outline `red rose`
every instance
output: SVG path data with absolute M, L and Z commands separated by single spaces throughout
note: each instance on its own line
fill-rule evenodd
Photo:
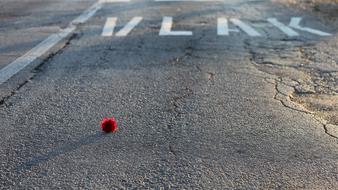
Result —
M 117 131 L 118 131 L 118 125 L 116 120 L 114 119 L 116 118 L 111 117 L 113 118 L 104 118 L 104 119 L 101 124 L 101 128 L 104 132 L 108 133 L 113 132 L 113 133 Z

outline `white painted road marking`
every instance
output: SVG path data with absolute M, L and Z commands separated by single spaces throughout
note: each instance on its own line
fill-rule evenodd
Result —
M 14 61 L 2 69 L 0 71 L 0 85 L 4 83 L 5 82 L 24 68 L 30 64 L 39 57 L 46 53 L 54 46 L 58 43 L 65 38 L 76 29 L 76 24 L 80 24 L 85 22 L 97 12 L 102 6 L 102 2 L 98 1 L 88 9 L 81 14 L 81 15 L 71 22 L 69 26 L 58 33 L 57 34 L 53 34 L 36 46 L 25 54 Z
M 172 31 L 173 19 L 172 17 L 164 17 L 163 20 L 159 35 L 162 36 L 190 36 L 194 34 L 190 31 Z
M 299 30 L 308 32 L 314 34 L 321 36 L 331 36 L 331 34 L 314 29 L 306 27 L 304 27 L 300 26 L 300 21 L 301 23 L 302 19 L 301 17 L 292 17 L 290 22 L 289 26 Z
M 51 48 L 75 31 L 77 25 L 85 22 L 91 18 L 97 11 L 101 9 L 104 3 L 128 2 L 131 0 L 100 0 L 82 13 L 82 14 L 70 23 L 68 27 L 60 31 L 59 33 L 51 35 L 46 39 L 25 54 L 14 61 L 2 69 L 0 71 L 0 86 L 14 75 L 30 64 L 39 57 L 48 52 Z M 331 36 L 332 34 L 311 28 L 299 26 L 303 18 L 299 17 L 292 17 L 288 27 L 274 18 L 270 18 L 267 20 L 281 31 L 289 36 L 295 36 L 299 35 L 294 29 L 307 32 L 321 36 Z M 172 31 L 173 21 L 173 17 L 164 17 L 163 20 L 159 35 L 162 36 L 189 36 L 193 35 L 193 31 Z M 255 29 L 238 19 L 232 18 L 230 21 L 250 36 L 255 37 L 262 36 Z M 228 20 L 225 18 L 218 18 L 217 35 L 229 35 L 230 32 L 240 32 L 236 29 L 229 29 L 228 24 Z M 143 17 L 134 17 L 129 23 L 116 34 L 116 36 L 126 36 L 142 21 Z M 105 26 L 102 32 L 102 36 L 112 36 L 117 22 L 117 18 L 108 18 Z M 154 0 L 157 1 L 216 1 L 214 0 Z
M 239 32 L 239 30 L 237 29 L 229 29 L 228 24 L 228 20 L 225 18 L 218 18 L 217 25 L 217 34 L 220 35 L 229 35 L 230 32 Z
M 231 22 L 236 25 L 250 36 L 254 37 L 258 37 L 262 35 L 260 34 L 254 29 L 250 26 L 238 19 L 233 18 L 229 20 L 231 21 Z
M 130 2 L 130 0 L 101 0 L 101 3 L 113 3 L 126 2 Z
M 78 17 L 70 23 L 70 27 L 72 27 L 74 25 L 81 24 L 85 22 L 93 16 L 98 10 L 102 8 L 102 1 L 99 1 L 93 5 L 85 11 Z
M 121 37 L 127 36 L 135 26 L 136 26 L 144 19 L 141 17 L 134 17 L 131 21 L 126 24 L 120 31 L 116 33 L 116 36 Z
M 155 0 L 155 2 L 224 2 L 224 0 Z
M 295 31 L 292 28 L 307 32 L 321 36 L 331 36 L 331 34 L 318 30 L 306 27 L 304 27 L 300 26 L 300 21 L 301 23 L 302 19 L 301 17 L 292 17 L 290 22 L 289 26 L 287 26 L 280 22 L 275 18 L 268 18 L 268 21 L 275 26 L 281 31 L 286 34 L 290 37 L 299 36 L 299 34 Z
M 129 2 L 129 0 L 100 0 L 95 3 L 78 17 L 71 22 L 68 27 L 60 31 L 59 33 L 50 35 L 50 36 L 25 54 L 9 64 L 5 67 L 0 70 L 0 85 L 7 81 L 13 76 L 30 64 L 39 57 L 46 53 L 53 47 L 61 41 L 72 33 L 76 29 L 76 25 L 81 24 L 85 22 L 91 18 L 97 11 L 101 9 L 104 3 L 125 2 Z
M 275 18 L 269 18 L 267 19 L 268 21 L 269 22 L 276 27 L 281 31 L 288 35 L 290 37 L 299 36 L 299 34 L 295 31 L 289 27 L 280 22 Z
M 102 36 L 109 37 L 113 35 L 113 32 L 116 25 L 117 19 L 116 17 L 111 17 L 113 18 L 107 18 L 107 20 L 102 32 Z
M 290 37 L 299 36 L 299 33 L 294 30 L 295 29 L 312 33 L 317 35 L 324 36 L 330 36 L 331 34 L 314 29 L 306 27 L 301 27 L 300 24 L 302 18 L 298 17 L 292 17 L 289 26 L 287 26 L 282 23 L 275 18 L 268 18 L 267 21 L 271 24 Z M 263 36 L 252 27 L 239 19 L 235 18 L 231 18 L 230 21 L 239 28 L 229 29 L 228 19 L 222 17 L 217 19 L 217 35 L 224 36 L 228 36 L 232 32 L 240 32 L 240 29 L 246 33 L 252 37 L 258 37 Z M 193 31 L 172 31 L 173 23 L 173 17 L 164 17 L 162 23 L 161 28 L 159 34 L 161 36 L 189 36 L 193 35 Z M 138 24 L 142 21 L 142 17 L 135 17 L 120 31 L 115 36 L 127 36 L 132 29 Z M 102 36 L 112 36 L 116 23 L 117 18 L 108 18 L 102 32 Z
M 63 30 L 57 34 L 53 34 L 29 51 L 24 55 L 20 57 L 2 69 L 0 71 L 0 85 L 7 81 L 9 79 L 14 75 L 30 64 L 39 57 L 46 53 L 47 51 L 66 37 L 76 29 L 74 25 Z

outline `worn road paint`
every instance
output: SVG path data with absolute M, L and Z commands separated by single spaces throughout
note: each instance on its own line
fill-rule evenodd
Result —
M 102 32 L 102 36 L 107 37 L 109 37 L 113 35 L 113 32 L 116 25 L 117 19 L 116 17 L 111 17 L 113 18 L 107 18 L 107 20 Z
M 50 36 L 32 49 L 25 54 L 14 61 L 2 69 L 0 71 L 0 85 L 7 81 L 9 79 L 24 68 L 30 64 L 39 57 L 46 53 L 47 52 L 54 46 L 66 37 L 76 29 L 76 28 L 77 27 L 73 26 L 67 28 L 56 34 L 54 34 Z
M 130 2 L 130 0 L 99 0 L 86 10 L 78 17 L 71 22 L 68 27 L 55 34 L 50 35 L 49 37 L 40 43 L 25 54 L 9 64 L 7 66 L 0 70 L 0 85 L 7 81 L 13 76 L 26 67 L 39 57 L 46 53 L 53 47 L 61 41 L 72 33 L 76 28 L 78 24 L 84 23 L 90 19 L 97 11 L 101 9 L 103 4 L 107 3 Z
M 328 33 L 318 30 L 306 27 L 304 27 L 300 26 L 300 21 L 301 23 L 302 19 L 301 17 L 292 17 L 290 22 L 289 26 L 299 30 L 308 32 L 314 34 L 321 36 L 330 36 L 333 34 Z
M 237 29 L 229 29 L 228 24 L 228 20 L 225 18 L 218 18 L 217 25 L 217 35 L 229 35 L 230 32 L 239 32 L 239 30 Z
M 233 18 L 231 19 L 230 20 L 230 21 L 241 29 L 245 32 L 250 36 L 254 37 L 258 37 L 262 35 L 260 34 L 254 29 L 250 26 L 238 19 Z
M 85 11 L 78 17 L 74 20 L 72 21 L 70 25 L 74 25 L 81 24 L 85 22 L 93 16 L 98 10 L 102 8 L 102 3 L 103 5 L 102 1 L 99 1 L 93 5 L 88 9 Z
M 276 18 L 269 18 L 267 19 L 268 21 L 269 22 L 276 27 L 281 31 L 286 34 L 290 37 L 300 36 L 299 35 L 299 34 L 291 28 L 278 21 Z
M 7 81 L 9 79 L 30 64 L 39 57 L 46 53 L 53 47 L 65 38 L 74 31 L 75 31 L 77 23 L 78 24 L 80 24 L 85 22 L 95 14 L 98 10 L 102 8 L 102 2 L 98 1 L 85 11 L 78 17 L 70 23 L 68 27 L 60 31 L 59 33 L 50 35 L 50 36 L 25 54 L 9 64 L 7 66 L 0 70 L 0 85 Z
M 302 17 L 292 17 L 289 26 L 284 24 L 275 18 L 268 18 L 267 21 L 282 32 L 291 37 L 299 36 L 300 35 L 295 29 L 308 32 L 314 34 L 322 36 L 331 36 L 331 34 L 322 31 L 307 27 L 300 26 L 300 22 L 302 21 Z M 230 35 L 230 32 L 240 32 L 240 29 L 247 34 L 252 37 L 258 37 L 263 36 L 249 25 L 245 23 L 239 19 L 235 18 L 231 18 L 230 22 L 237 26 L 239 29 L 235 28 L 229 28 L 229 23 L 227 18 L 221 17 L 217 19 L 217 35 L 226 36 Z M 162 23 L 161 28 L 159 34 L 161 36 L 189 36 L 193 35 L 193 31 L 172 31 L 173 23 L 173 17 L 164 17 Z M 127 36 L 130 31 L 142 20 L 142 17 L 135 17 L 120 31 L 115 36 Z M 113 36 L 113 31 L 115 27 L 117 18 L 108 18 L 102 32 L 102 36 Z
M 144 19 L 141 17 L 135 17 L 125 25 L 120 31 L 116 33 L 116 36 L 121 37 L 127 36 L 131 31 L 134 28 Z
M 224 0 L 155 0 L 155 2 L 224 2 Z
M 190 36 L 194 34 L 190 31 L 172 31 L 173 19 L 172 17 L 164 17 L 163 20 L 159 35 L 162 36 Z
M 101 0 L 101 3 L 115 3 L 126 2 L 130 2 L 130 0 Z

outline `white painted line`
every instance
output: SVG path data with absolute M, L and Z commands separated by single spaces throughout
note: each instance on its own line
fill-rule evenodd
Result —
M 128 24 L 124 26 L 120 31 L 116 33 L 116 36 L 121 37 L 127 36 L 131 31 L 134 28 L 144 19 L 141 17 L 134 17 L 131 21 L 127 23 Z
M 72 25 L 81 24 L 85 22 L 93 16 L 98 10 L 102 8 L 103 1 L 99 1 L 93 5 L 88 9 L 85 11 L 78 17 L 74 20 L 72 21 L 70 25 Z
M 101 0 L 101 3 L 115 3 L 126 2 L 130 2 L 130 0 Z
M 9 79 L 14 75 L 30 64 L 39 57 L 46 53 L 47 51 L 66 37 L 75 30 L 76 26 L 72 26 L 63 30 L 57 34 L 54 34 L 50 36 L 32 49 L 24 55 L 20 57 L 2 69 L 0 71 L 0 85 L 7 81 Z
M 218 18 L 217 23 L 217 34 L 220 35 L 226 35 L 228 36 L 230 32 L 239 32 L 239 30 L 237 29 L 229 29 L 228 24 L 228 20 L 225 18 Z
M 163 20 L 159 35 L 162 36 L 190 36 L 194 34 L 190 31 L 171 31 L 172 29 L 173 22 L 173 18 L 171 17 L 164 17 Z
M 254 37 L 258 37 L 262 35 L 260 34 L 254 29 L 250 26 L 246 24 L 240 20 L 238 19 L 233 18 L 229 20 L 231 21 L 231 22 L 236 25 L 250 36 Z
M 332 34 L 320 31 L 321 30 L 311 29 L 313 28 L 304 27 L 300 26 L 300 21 L 301 23 L 302 19 L 301 17 L 292 17 L 290 22 L 289 26 L 299 30 L 308 32 L 314 34 L 321 36 L 331 36 Z
M 267 19 L 268 21 L 269 22 L 276 27 L 281 31 L 288 35 L 290 37 L 299 36 L 299 34 L 295 31 L 289 27 L 280 22 L 275 18 L 269 18 Z
M 69 35 L 70 34 L 76 29 L 76 24 L 80 24 L 85 22 L 93 16 L 102 6 L 102 1 L 98 1 L 85 11 L 78 17 L 76 19 L 72 21 L 68 27 L 60 31 L 59 33 L 50 35 L 50 36 L 25 54 L 9 64 L 5 67 L 0 70 L 0 85 L 4 83 L 5 82 L 24 68 L 30 64 L 39 57 L 46 53 L 54 46 Z
M 113 35 L 113 32 L 116 25 L 117 19 L 116 17 L 109 17 L 111 18 L 107 18 L 107 20 L 102 32 L 102 36 L 107 37 L 109 37 Z
M 224 2 L 224 0 L 155 0 L 155 2 Z

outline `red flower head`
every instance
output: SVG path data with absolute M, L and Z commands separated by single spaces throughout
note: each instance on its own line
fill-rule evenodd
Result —
M 118 125 L 116 120 L 114 119 L 116 118 L 111 117 L 113 118 L 104 118 L 104 119 L 101 124 L 101 128 L 104 132 L 108 133 L 113 132 L 113 133 L 117 131 L 118 131 Z

